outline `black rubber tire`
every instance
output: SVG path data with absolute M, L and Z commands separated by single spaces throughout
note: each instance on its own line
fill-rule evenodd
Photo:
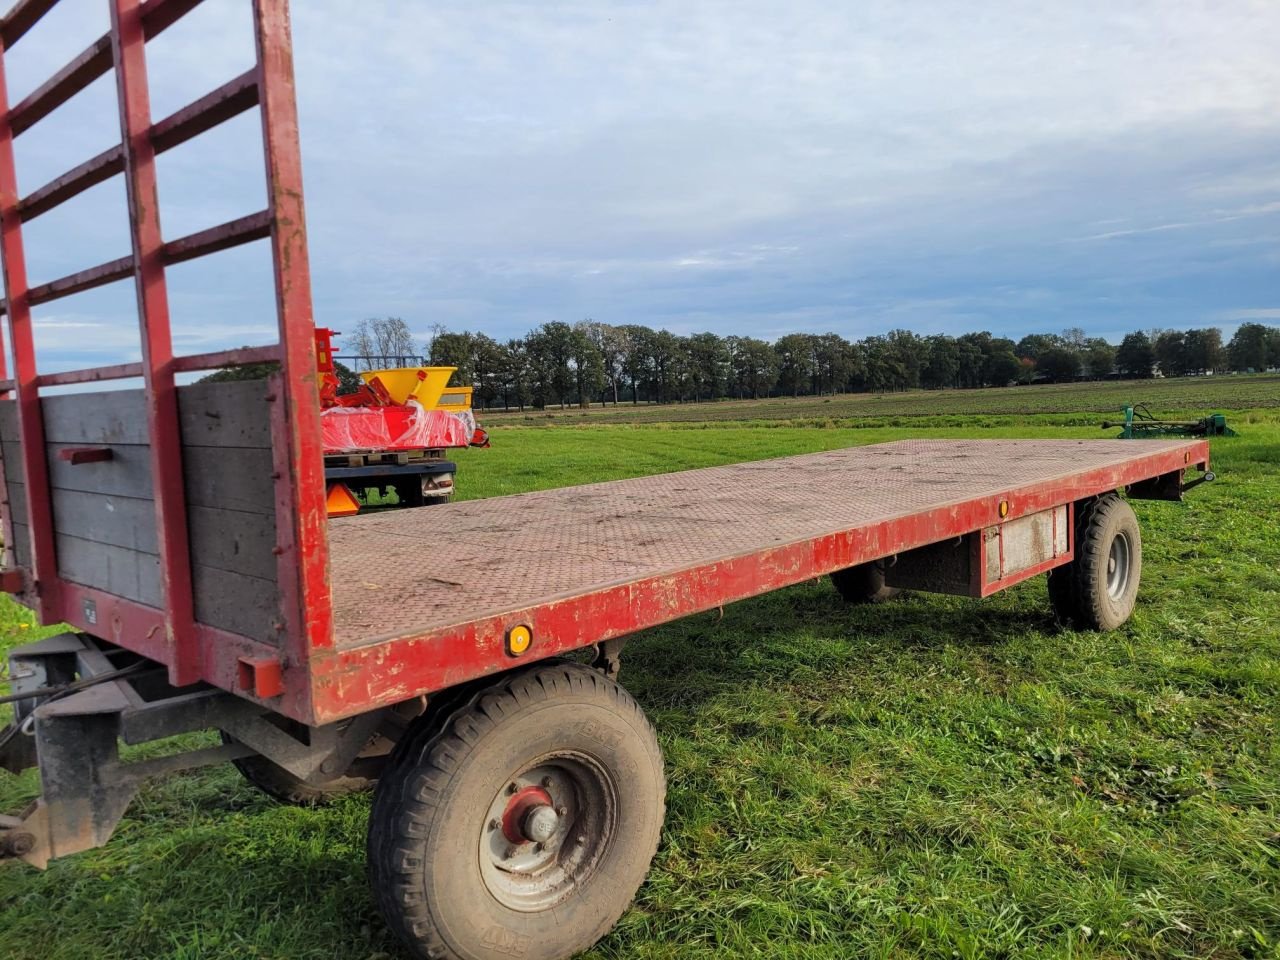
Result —
M 1140 584 L 1142 560 L 1140 527 L 1135 513 L 1129 503 L 1116 494 L 1107 495 L 1076 504 L 1075 557 L 1072 562 L 1050 571 L 1048 578 L 1049 596 L 1056 615 L 1061 622 L 1083 629 L 1107 631 L 1119 628 L 1130 618 L 1135 607 Z M 1124 539 L 1125 575 L 1112 581 L 1113 546 L 1119 537 Z
M 857 604 L 879 603 L 894 598 L 901 592 L 899 588 L 885 586 L 885 560 L 878 560 L 833 572 L 831 576 L 832 583 L 846 602 Z
M 445 717 L 421 717 L 401 740 L 377 788 L 369 821 L 368 854 L 370 880 L 376 902 L 388 925 L 416 957 L 470 959 L 512 956 L 533 960 L 557 960 L 587 949 L 611 929 L 633 899 L 657 850 L 665 808 L 665 780 L 661 753 L 653 730 L 638 704 L 616 683 L 582 663 L 552 662 L 509 674 L 497 683 L 479 690 Z M 544 909 L 514 910 L 495 897 L 486 885 L 478 849 L 494 798 L 522 771 L 569 753 L 590 757 L 617 787 L 610 802 L 612 829 L 605 831 L 595 865 L 556 903 Z
M 298 806 L 317 806 L 338 797 L 371 790 L 376 783 L 375 779 L 360 777 L 339 777 L 321 784 L 308 783 L 262 756 L 252 756 L 231 761 L 244 779 L 261 791 L 281 803 Z M 224 744 L 231 744 L 239 742 L 224 732 L 219 731 Z

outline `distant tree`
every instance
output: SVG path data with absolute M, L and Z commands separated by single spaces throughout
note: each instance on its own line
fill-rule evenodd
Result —
M 688 374 L 694 401 L 711 400 L 724 396 L 730 376 L 730 353 L 724 339 L 713 333 L 707 332 L 691 335 L 687 340 L 688 360 Z
M 1081 364 L 1080 355 L 1072 348 L 1065 346 L 1050 348 L 1037 360 L 1037 370 L 1052 382 L 1072 382 L 1078 374 Z
M 1026 358 L 1036 361 L 1049 349 L 1065 346 L 1063 339 L 1057 335 L 1051 334 L 1030 334 L 1022 338 L 1015 347 L 1015 352 L 1019 358 Z
M 1117 349 L 1104 339 L 1100 338 L 1092 338 L 1087 341 L 1083 358 L 1085 368 L 1088 375 L 1094 379 L 1102 379 L 1111 375 L 1115 369 Z
M 983 386 L 985 381 L 986 350 L 991 340 L 990 333 L 967 333 L 957 338 L 957 362 L 956 387 L 974 388 Z
M 509 409 L 514 406 L 523 411 L 532 398 L 530 386 L 530 365 L 526 340 L 522 338 L 508 340 L 501 348 L 498 356 L 497 379 L 498 391 L 502 397 L 504 409 Z
M 1218 328 L 1190 329 L 1185 334 L 1185 358 L 1188 372 L 1203 374 L 1215 373 L 1226 367 L 1226 352 L 1223 345 L 1221 332 Z
M 774 346 L 778 365 L 778 387 L 781 392 L 797 397 L 803 392 L 808 392 L 813 375 L 814 366 L 812 346 L 809 335 L 797 333 L 781 336 Z
M 941 389 L 954 386 L 960 363 L 957 343 L 955 339 L 946 335 L 939 334 L 927 337 L 925 360 L 921 373 L 921 385 L 929 389 Z
M 1265 361 L 1266 369 L 1271 369 L 1271 367 L 1280 366 L 1280 326 L 1268 326 L 1267 331 L 1267 357 Z
M 1022 369 L 1021 361 L 1010 348 L 995 352 L 987 357 L 984 366 L 984 376 L 987 383 L 992 386 L 1007 386 L 1018 379 Z
M 812 345 L 814 356 L 814 391 L 819 394 L 828 393 L 834 394 L 844 390 L 855 370 L 858 356 L 852 345 L 842 337 L 835 333 L 827 333 L 813 338 Z
M 342 354 L 367 358 L 356 362 L 355 369 L 373 369 L 383 366 L 395 366 L 412 365 L 426 352 L 416 341 L 406 321 L 398 317 L 360 319 L 343 338 Z
M 1085 350 L 1087 343 L 1087 337 L 1085 331 L 1079 327 L 1071 327 L 1064 330 L 1061 336 L 1062 344 L 1079 355 Z
M 254 380 L 262 380 L 279 370 L 279 364 L 275 362 L 264 362 L 239 365 L 223 368 L 200 378 L 197 382 L 202 383 L 228 382 Z
M 898 372 L 898 382 L 894 384 L 894 389 L 918 389 L 921 384 L 921 372 L 924 366 L 927 349 L 924 341 L 918 336 L 910 331 L 899 329 L 889 332 L 887 339 L 887 348 L 891 361 Z
M 475 352 L 475 337 L 469 332 L 454 333 L 444 332 L 432 339 L 429 355 L 430 363 L 435 366 L 455 366 L 457 370 L 452 379 L 458 384 L 469 385 L 474 382 L 474 372 L 472 368 L 473 356 Z
M 765 341 L 749 337 L 730 337 L 728 341 L 732 374 L 738 398 L 759 399 L 768 395 L 776 384 L 778 375 L 778 365 L 777 356 L 772 346 Z
M 623 350 L 620 363 L 625 376 L 631 386 L 633 405 L 638 404 L 643 384 L 650 375 L 653 368 L 654 340 L 655 335 L 651 329 L 638 325 L 628 325 L 619 328 L 622 334 Z
M 573 393 L 575 382 L 573 363 L 576 344 L 573 329 L 566 323 L 554 321 L 537 328 L 526 340 L 530 365 L 534 375 L 534 402 L 536 406 L 545 406 L 550 403 L 559 403 L 562 409 L 566 407 Z
M 1188 368 L 1185 334 L 1180 331 L 1165 330 L 1161 332 L 1154 338 L 1153 347 L 1157 364 L 1162 375 L 1169 377 L 1179 377 L 1187 374 Z
M 1267 369 L 1271 361 L 1270 353 L 1272 340 L 1267 327 L 1258 322 L 1242 323 L 1232 338 L 1227 349 L 1231 369 L 1238 372 L 1257 371 Z
M 589 407 L 592 399 L 601 392 L 608 381 L 603 356 L 598 346 L 598 341 L 591 321 L 585 321 L 572 327 L 570 346 L 577 403 L 583 410 Z
M 1007 387 L 1023 372 L 1023 367 L 1014 348 L 1016 344 L 1012 340 L 1001 337 L 993 337 L 988 339 L 983 348 L 982 375 L 983 382 L 992 387 Z
M 1123 375 L 1137 379 L 1146 379 L 1152 377 L 1156 359 L 1154 350 L 1147 334 L 1141 331 L 1136 331 L 1125 336 L 1116 352 L 1116 366 Z

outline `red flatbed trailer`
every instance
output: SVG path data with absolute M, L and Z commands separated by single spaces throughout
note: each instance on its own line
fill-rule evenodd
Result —
M 58 0 L 20 0 L 0 22 L 0 233 L 12 378 L 0 353 L 0 517 L 5 545 L 0 584 L 47 623 L 68 623 L 72 631 L 10 652 L 15 725 L 0 733 L 0 766 L 40 769 L 42 798 L 28 810 L 0 820 L 0 856 L 37 864 L 106 843 L 145 777 L 232 760 L 259 787 L 286 801 L 308 802 L 376 784 L 369 839 L 370 876 L 381 911 L 413 954 L 435 957 L 562 957 L 589 946 L 613 925 L 642 881 L 659 840 L 665 785 L 658 742 L 642 711 L 616 682 L 622 643 L 640 629 L 827 574 L 849 601 L 875 600 L 900 587 L 981 597 L 1045 572 L 1056 613 L 1082 627 L 1115 628 L 1130 616 L 1139 584 L 1142 545 L 1134 513 L 1117 494 L 1171 500 L 1210 475 L 1205 441 L 909 441 L 328 522 L 287 0 L 252 0 L 259 61 L 253 69 L 165 119 L 150 117 L 144 45 L 198 5 L 199 0 L 111 0 L 112 29 L 15 105 L 4 86 L 4 57 Z M 173 354 L 165 276 L 170 265 L 256 240 L 268 240 L 277 278 L 278 343 L 193 357 Z M 268 208 L 188 237 L 165 238 L 156 199 L 155 155 L 254 107 L 262 114 Z M 137 287 L 143 361 L 67 372 L 42 372 L 34 349 L 32 307 L 126 278 Z M 114 175 L 127 181 L 132 254 L 40 285 L 27 278 L 22 225 Z M 26 195 L 18 190 L 13 140 L 93 81 L 115 69 L 123 141 Z M 123 763 L 118 747 L 205 729 L 222 730 L 223 745 Z M 192 371 L 269 361 L 278 368 L 266 381 L 182 385 Z M 55 388 L 134 378 L 140 389 L 60 394 Z

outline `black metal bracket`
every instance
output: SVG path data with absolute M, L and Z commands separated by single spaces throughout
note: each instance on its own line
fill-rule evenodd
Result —
M 621 653 L 627 642 L 626 636 L 603 641 L 595 645 L 595 655 L 590 666 L 602 672 L 611 679 L 616 680 L 620 672 L 621 664 Z

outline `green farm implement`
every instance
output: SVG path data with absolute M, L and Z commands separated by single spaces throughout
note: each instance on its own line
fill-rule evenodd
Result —
M 1144 404 L 1124 407 L 1124 421 L 1103 421 L 1102 429 L 1122 428 L 1119 439 L 1140 439 L 1179 436 L 1201 437 L 1238 436 L 1227 424 L 1225 416 L 1217 412 L 1198 420 L 1188 421 L 1161 420 L 1155 417 Z

